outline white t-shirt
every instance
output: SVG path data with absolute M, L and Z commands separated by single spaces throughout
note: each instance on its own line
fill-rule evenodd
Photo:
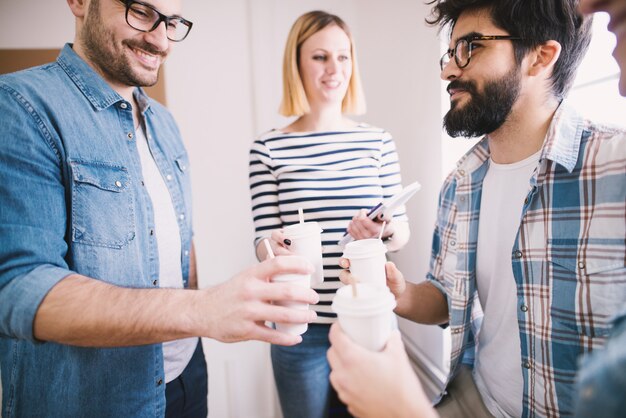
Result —
M 530 190 L 530 180 L 539 160 L 540 151 L 524 160 L 511 164 L 497 164 L 490 160 L 488 171 L 483 182 L 477 248 L 477 278 L 478 296 L 485 315 L 479 332 L 474 373 L 474 379 L 485 404 L 494 417 L 519 417 L 522 413 L 523 383 L 519 329 L 517 317 L 517 289 L 511 265 L 512 250 L 520 224 L 523 205 Z
M 180 232 L 175 211 L 169 191 L 151 153 L 142 126 L 136 132 L 137 145 L 140 158 L 144 183 L 148 194 L 152 202 L 155 227 L 155 235 L 158 249 L 159 269 L 159 280 L 161 288 L 183 288 L 183 282 L 181 260 L 181 245 Z M 166 383 L 172 381 L 181 374 L 189 362 L 194 352 L 199 338 L 192 337 L 185 339 L 177 340 L 163 343 L 164 366 Z

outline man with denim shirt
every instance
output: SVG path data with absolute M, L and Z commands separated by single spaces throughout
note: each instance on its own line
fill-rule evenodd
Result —
M 446 393 L 435 410 L 443 417 L 522 416 L 566 416 L 574 413 L 575 383 L 579 356 L 603 346 L 612 327 L 611 319 L 623 309 L 626 293 L 625 227 L 626 206 L 626 132 L 598 125 L 582 119 L 563 100 L 590 39 L 589 23 L 577 14 L 577 0 L 550 2 L 526 0 L 487 1 L 449 0 L 434 2 L 434 23 L 452 26 L 450 48 L 441 59 L 442 78 L 447 81 L 452 106 L 443 123 L 451 136 L 486 136 L 461 159 L 442 187 L 428 280 L 418 285 L 407 283 L 391 263 L 387 266 L 388 284 L 398 299 L 397 314 L 418 322 L 451 326 L 451 374 Z M 331 331 L 331 380 L 343 401 L 359 416 L 429 416 L 436 416 L 435 411 L 424 407 L 424 395 L 408 400 L 407 392 L 419 390 L 419 382 L 410 374 L 397 336 L 392 338 L 384 354 L 359 353 L 336 325 Z M 362 383 L 378 379 L 373 388 L 365 389 Z M 471 359 L 473 371 L 461 365 Z
M 76 20 L 76 42 L 65 46 L 55 63 L 0 77 L 0 240 L 0 359 L 3 389 L 2 416 L 96 417 L 101 416 L 206 416 L 206 368 L 198 335 L 229 342 L 253 339 L 286 345 L 297 344 L 302 338 L 267 328 L 263 322 L 311 322 L 316 314 L 272 305 L 270 300 L 291 300 L 315 304 L 318 296 L 311 290 L 285 284 L 271 284 L 268 279 L 276 273 L 310 273 L 312 266 L 299 257 L 281 257 L 260 264 L 213 288 L 198 291 L 193 242 L 191 195 L 188 158 L 174 120 L 165 108 L 147 97 L 140 87 L 156 84 L 160 67 L 174 42 L 186 37 L 192 24 L 181 17 L 181 1 L 67 0 Z

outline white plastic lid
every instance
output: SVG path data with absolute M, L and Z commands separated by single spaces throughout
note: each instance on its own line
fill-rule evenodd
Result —
M 387 248 L 380 239 L 374 238 L 369 239 L 365 239 L 353 241 L 346 245 L 343 254 L 343 258 L 353 259 L 368 258 L 380 254 L 384 254 L 387 252 Z
M 334 297 L 331 307 L 333 311 L 339 315 L 346 314 L 352 316 L 370 316 L 377 315 L 384 312 L 393 310 L 396 306 L 396 302 L 394 296 L 387 287 L 380 287 L 365 283 L 357 283 L 357 298 L 353 296 L 352 285 L 347 285 L 340 288 Z
M 291 238 L 296 239 L 312 235 L 321 233 L 323 231 L 317 222 L 306 222 L 302 223 L 297 223 L 284 227 L 283 232 Z

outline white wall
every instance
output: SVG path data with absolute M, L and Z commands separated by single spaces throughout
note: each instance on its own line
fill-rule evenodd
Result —
M 429 9 L 419 1 L 411 0 L 250 0 L 192 1 L 186 0 L 184 15 L 195 23 L 188 39 L 177 46 L 167 65 L 167 96 L 170 108 L 178 121 L 191 158 L 194 195 L 194 219 L 201 286 L 212 286 L 227 279 L 255 261 L 252 244 L 253 235 L 247 181 L 248 149 L 253 137 L 265 130 L 287 124 L 277 113 L 281 90 L 281 58 L 288 30 L 297 16 L 312 9 L 322 9 L 339 14 L 354 31 L 369 112 L 361 119 L 389 130 L 397 141 L 405 183 L 418 179 L 424 187 L 408 205 L 413 237 L 409 245 L 394 258 L 405 275 L 419 281 L 426 273 L 438 191 L 442 174 L 441 103 L 438 63 L 440 48 L 435 29 L 425 26 L 423 19 Z M 258 418 L 278 416 L 268 345 L 254 342 L 227 345 L 208 340 L 205 344 L 210 377 L 210 416 Z M 58 48 L 73 37 L 74 23 L 65 1 L 0 0 L 0 48 Z M 401 327 L 435 364 L 443 366 L 445 357 L 440 329 L 403 323 Z M 23 22 L 41 26 L 45 31 L 23 30 Z

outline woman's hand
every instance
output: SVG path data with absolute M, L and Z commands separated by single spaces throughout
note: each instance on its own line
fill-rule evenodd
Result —
M 382 221 L 388 221 L 383 232 L 383 239 L 390 237 L 394 232 L 394 226 L 392 221 L 384 219 L 381 215 L 374 220 L 370 219 L 367 215 L 367 211 L 365 209 L 361 209 L 351 220 L 347 228 L 348 233 L 356 240 L 372 238 L 377 238 L 380 236 L 380 232 L 382 228 Z
M 280 255 L 293 255 L 293 253 L 289 250 L 290 240 L 286 238 L 281 229 L 272 232 L 271 236 L 267 239 L 275 256 Z M 268 257 L 268 253 L 265 244 L 262 242 L 266 239 L 260 241 L 257 245 L 256 250 L 257 259 L 260 261 L 265 261 Z

